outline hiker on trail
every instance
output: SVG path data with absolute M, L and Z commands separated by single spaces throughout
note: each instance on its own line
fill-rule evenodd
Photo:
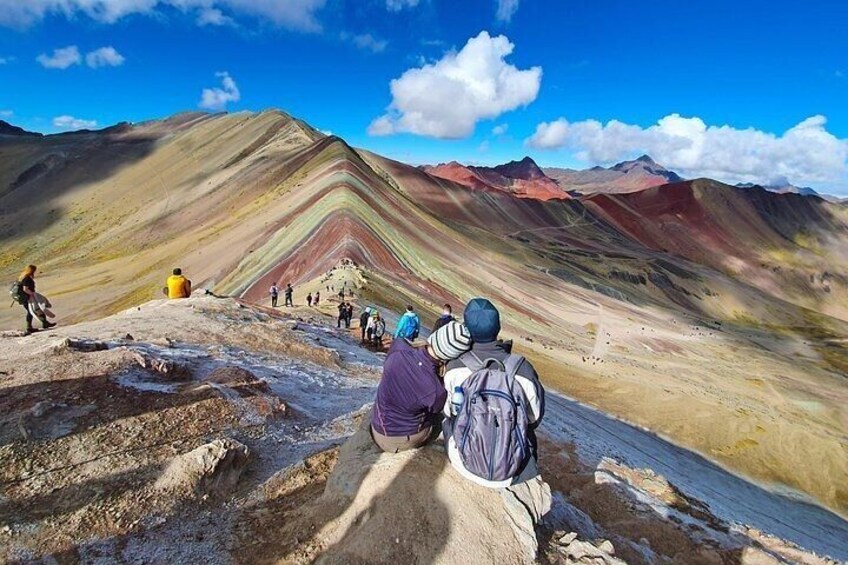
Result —
M 346 328 L 350 328 L 351 323 L 353 316 L 353 307 L 348 301 L 346 304 L 345 320 Z
M 290 283 L 287 283 L 286 287 L 284 291 L 285 297 L 285 306 L 293 306 L 293 289 Z
M 458 359 L 448 363 L 444 379 L 445 391 L 452 399 L 443 406 L 446 419 L 444 426 L 448 456 L 455 469 L 466 478 L 478 484 L 492 488 L 502 488 L 527 481 L 539 475 L 537 464 L 537 446 L 535 430 L 544 415 L 544 390 L 532 365 L 522 357 L 512 353 L 512 342 L 499 341 L 500 323 L 499 312 L 491 302 L 482 298 L 475 298 L 468 303 L 464 312 L 464 321 L 474 342 L 471 350 Z M 472 405 L 488 407 L 483 410 L 475 410 Z
M 313 298 L 311 292 L 307 294 L 307 302 L 308 306 L 312 306 Z
M 385 331 L 385 323 L 376 309 L 372 308 L 371 313 L 366 326 L 366 332 L 369 343 L 373 344 L 375 350 L 380 351 L 382 348 L 382 342 Z
M 344 300 L 345 296 L 344 288 L 343 288 L 339 291 L 338 295 L 340 300 Z
M 360 323 L 361 335 L 361 340 L 364 344 L 366 340 L 366 333 L 368 321 L 369 321 L 371 308 L 370 307 L 366 307 L 361 314 L 359 319 Z
M 406 312 L 403 314 L 398 322 L 396 330 L 394 334 L 394 339 L 401 338 L 412 340 L 416 339 L 418 337 L 420 330 L 420 321 L 418 315 L 414 313 L 414 308 L 411 304 L 406 307 Z
M 314 298 L 314 304 L 316 307 L 319 303 L 320 299 L 320 291 L 316 291 Z
M 172 270 L 172 275 L 167 278 L 166 285 L 166 292 L 169 299 L 186 298 L 190 297 L 192 291 L 191 286 L 191 281 L 181 274 L 183 273 L 179 267 Z
M 347 318 L 347 307 L 344 303 L 340 303 L 338 307 L 338 313 L 337 328 L 341 328 L 342 323 L 345 323 Z M 348 326 L 349 328 L 349 323 Z
M 34 328 L 32 324 L 35 316 L 41 321 L 43 329 L 48 329 L 57 325 L 48 321 L 46 316 L 42 309 L 37 304 L 38 296 L 35 285 L 35 275 L 37 268 L 35 265 L 28 265 L 21 273 L 15 286 L 15 292 L 13 297 L 17 302 L 23 306 L 26 312 L 26 334 L 30 334 L 38 330 Z
M 436 437 L 440 431 L 441 411 L 447 399 L 447 393 L 442 384 L 439 375 L 442 364 L 461 355 L 471 347 L 471 336 L 467 329 L 456 322 L 431 335 L 426 346 L 416 348 L 406 339 L 395 339 L 387 354 L 371 415 L 371 435 L 376 445 L 386 452 L 395 453 L 420 447 Z
M 277 304 L 279 292 L 279 288 L 275 281 L 270 288 L 269 292 L 271 297 L 271 303 L 272 307 L 277 307 Z
M 451 321 L 456 321 L 452 314 L 452 308 L 450 304 L 445 304 L 444 306 L 442 315 L 438 318 L 433 327 L 433 331 L 437 331 L 437 330 Z

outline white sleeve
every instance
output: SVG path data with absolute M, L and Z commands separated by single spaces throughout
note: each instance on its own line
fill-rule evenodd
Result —
M 532 380 L 517 374 L 516 379 L 522 388 L 528 401 L 528 415 L 529 423 L 534 424 L 540 419 L 542 412 L 542 400 L 539 396 L 536 386 Z

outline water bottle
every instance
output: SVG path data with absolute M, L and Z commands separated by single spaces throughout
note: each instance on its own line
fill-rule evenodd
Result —
M 464 393 L 462 387 L 456 386 L 452 394 L 451 399 L 451 412 L 454 417 L 461 411 L 464 401 Z

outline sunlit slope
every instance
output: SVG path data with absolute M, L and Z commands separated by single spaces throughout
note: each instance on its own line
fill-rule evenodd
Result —
M 367 284 L 359 296 L 396 310 L 415 303 L 428 325 L 444 301 L 459 305 L 475 294 L 490 297 L 501 309 L 505 333 L 539 364 L 548 385 L 659 432 L 753 477 L 791 486 L 835 508 L 848 509 L 848 491 L 834 477 L 848 475 L 846 357 L 840 338 L 848 333 L 846 323 L 823 314 L 830 307 L 825 300 L 798 300 L 778 278 L 767 284 L 725 262 L 733 254 L 751 265 L 770 253 L 803 259 L 814 241 L 832 253 L 844 248 L 843 221 L 835 211 L 829 224 L 817 221 L 814 208 L 771 208 L 772 200 L 746 205 L 721 186 L 714 191 L 683 190 L 688 205 L 681 207 L 674 185 L 632 195 L 545 202 L 494 192 L 479 192 L 350 146 L 280 112 L 224 115 L 188 114 L 107 132 L 29 139 L 0 139 L 0 269 L 8 281 L 29 261 L 40 266 L 39 287 L 53 298 L 61 321 L 99 317 L 156 297 L 172 267 L 181 266 L 198 288 L 265 301 L 271 281 L 313 286 L 343 258 L 362 267 Z M 23 311 L 17 307 L 0 310 L 2 328 L 21 327 Z M 786 235 L 814 224 L 815 240 Z
M 616 226 L 629 237 L 651 249 L 668 253 L 708 266 L 759 289 L 764 293 L 848 321 L 848 215 L 845 208 L 819 198 L 792 194 L 776 194 L 760 188 L 737 188 L 706 179 L 671 184 L 625 195 L 595 195 L 584 200 L 590 210 Z
M 122 133 L 51 136 L 43 140 L 3 141 L 0 168 L 4 182 L 28 169 L 18 162 L 24 152 L 33 162 L 29 169 L 49 161 L 49 170 L 5 191 L 0 199 L 4 220 L 0 236 L 0 267 L 6 278 L 13 278 L 22 264 L 35 263 L 42 269 L 41 286 L 54 299 L 62 318 L 99 315 L 151 298 L 173 266 L 182 266 L 197 284 L 222 278 L 261 237 L 265 227 L 250 213 L 287 191 L 304 152 L 323 136 L 302 123 L 276 111 L 257 114 L 191 115 L 140 125 Z M 12 313 L 3 312 L 5 321 Z

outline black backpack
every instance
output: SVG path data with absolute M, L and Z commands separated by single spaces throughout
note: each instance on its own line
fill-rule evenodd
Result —
M 29 300 L 28 295 L 24 292 L 23 287 L 20 281 L 15 281 L 10 287 L 9 292 L 13 301 L 18 304 L 25 305 L 27 304 Z

